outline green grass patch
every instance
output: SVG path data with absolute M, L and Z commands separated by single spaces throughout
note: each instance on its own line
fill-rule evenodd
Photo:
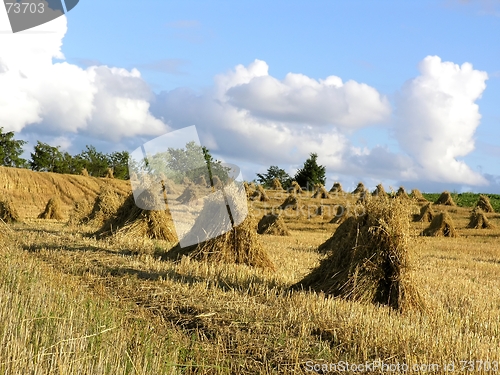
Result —
M 477 203 L 481 194 L 469 192 L 461 193 L 452 192 L 451 195 L 456 204 L 460 207 L 474 207 Z M 490 199 L 491 204 L 495 210 L 495 212 L 500 212 L 500 194 L 482 194 L 486 196 Z M 423 193 L 422 195 L 428 200 L 435 203 L 441 194 L 442 193 Z

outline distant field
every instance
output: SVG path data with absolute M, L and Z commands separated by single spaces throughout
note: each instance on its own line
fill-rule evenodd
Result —
M 456 204 L 460 207 L 474 207 L 479 199 L 480 194 L 476 193 L 451 193 L 452 197 Z M 489 197 L 491 204 L 495 210 L 495 212 L 500 212 L 500 194 L 481 194 Z M 423 196 L 431 202 L 435 202 L 439 197 L 442 193 L 423 193 Z

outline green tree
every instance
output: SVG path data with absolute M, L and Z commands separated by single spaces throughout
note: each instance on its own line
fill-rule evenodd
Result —
M 28 142 L 22 140 L 18 140 L 14 139 L 14 132 L 3 132 L 3 127 L 0 127 L 0 165 L 10 167 L 14 167 L 23 168 L 29 166 L 26 160 L 20 157 L 23 152 L 22 146 Z
M 86 168 L 89 174 L 90 175 L 96 177 L 104 177 L 109 167 L 108 157 L 104 153 L 97 151 L 95 147 L 87 145 L 85 150 L 80 154 L 75 157 L 82 159 L 83 163 L 82 169 Z
M 258 183 L 263 185 L 264 187 L 268 188 L 272 187 L 272 183 L 275 178 L 279 180 L 281 184 L 284 189 L 288 189 L 291 185 L 292 180 L 290 175 L 286 171 L 282 169 L 277 166 L 270 166 L 267 171 L 268 172 L 263 174 L 257 173 L 258 180 L 257 178 Z
M 305 162 L 302 168 L 297 171 L 294 178 L 301 187 L 304 187 L 309 190 L 313 189 L 315 184 L 325 184 L 326 180 L 326 175 L 325 177 L 326 169 L 324 166 L 318 165 L 317 160 L 317 153 L 311 153 L 309 158 Z
M 213 181 L 213 176 L 218 176 L 222 182 L 226 182 L 229 176 L 229 172 L 230 168 L 226 167 L 219 161 L 214 159 L 210 153 L 209 149 L 204 146 L 203 145 L 202 149 L 205 160 L 208 167 L 208 172 L 211 180 Z
M 32 170 L 37 171 L 55 172 L 60 173 L 65 173 L 67 168 L 65 168 L 63 154 L 59 151 L 59 146 L 54 147 L 42 142 L 38 141 L 34 148 L 34 152 L 31 153 L 31 157 L 30 166 Z
M 114 177 L 119 179 L 123 179 L 125 180 L 130 178 L 129 173 L 128 166 L 129 158 L 129 154 L 126 150 L 121 152 L 114 152 L 108 155 L 108 165 L 113 169 Z

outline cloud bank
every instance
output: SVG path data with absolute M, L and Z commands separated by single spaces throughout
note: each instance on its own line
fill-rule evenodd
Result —
M 292 170 L 300 166 L 310 152 L 316 152 L 329 174 L 371 178 L 375 180 L 423 181 L 481 186 L 492 182 L 495 178 L 474 172 L 461 158 L 474 151 L 474 135 L 481 119 L 477 103 L 486 87 L 487 73 L 474 69 L 470 63 L 458 64 L 443 61 L 437 56 L 427 56 L 419 64 L 419 75 L 403 84 L 392 103 L 374 87 L 353 80 L 345 81 L 333 75 L 320 80 L 297 73 L 289 73 L 282 79 L 271 76 L 266 61 L 256 60 L 247 66 L 238 65 L 229 71 L 215 76 L 213 86 L 201 92 L 180 88 L 155 94 L 136 69 L 129 70 L 101 65 L 91 65 L 84 69 L 66 62 L 61 51 L 62 41 L 67 29 L 65 16 L 24 33 L 0 34 L 0 124 L 7 130 L 21 131 L 31 139 L 33 134 L 65 141 L 79 137 L 96 140 L 132 144 L 184 126 L 197 125 L 202 143 L 229 161 L 246 161 L 258 166 L 281 165 Z M 357 146 L 351 139 L 358 129 L 370 129 L 381 123 L 386 132 L 396 140 L 399 149 L 390 149 L 383 144 L 370 149 Z M 0 29 L 8 28 L 7 15 L 0 12 Z
M 54 63 L 53 59 L 63 60 L 64 56 L 61 51 L 62 40 L 67 30 L 66 17 L 62 16 L 50 22 L 21 33 L 0 35 L 0 123 L 8 130 L 20 131 L 27 127 L 34 131 L 50 132 L 60 134 L 65 132 L 80 133 L 115 141 L 125 137 L 131 137 L 139 135 L 158 135 L 168 131 L 168 127 L 148 111 L 153 94 L 149 87 L 142 79 L 139 71 L 101 66 L 93 66 L 83 69 L 63 61 Z M 6 13 L 0 12 L 0 28 L 5 30 L 9 27 Z

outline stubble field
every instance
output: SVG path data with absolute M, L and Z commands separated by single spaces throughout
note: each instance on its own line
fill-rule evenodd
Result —
M 0 224 L 0 345 L 0 372 L 7 374 L 206 374 L 309 373 L 314 365 L 338 363 L 344 361 L 354 364 L 377 362 L 422 366 L 420 373 L 443 373 L 443 364 L 455 363 L 455 371 L 468 370 L 473 360 L 476 373 L 491 373 L 500 355 L 500 213 L 487 214 L 496 229 L 481 230 L 466 229 L 471 208 L 435 206 L 435 211 L 449 211 L 460 235 L 456 238 L 421 237 L 417 234 L 428 224 L 412 223 L 412 241 L 413 279 L 425 302 L 425 311 L 396 312 L 388 307 L 343 300 L 305 291 L 290 292 L 289 287 L 318 265 L 321 257 L 316 248 L 329 238 L 339 225 L 329 223 L 328 217 L 313 214 L 316 206 L 332 207 L 336 204 L 353 204 L 356 199 L 348 194 L 324 200 L 303 198 L 308 210 L 282 215 L 292 236 L 259 235 L 259 239 L 278 271 L 261 270 L 242 265 L 205 263 L 184 258 L 177 264 L 162 257 L 175 243 L 144 238 L 112 237 L 100 240 L 93 237 L 96 227 L 69 225 L 64 221 L 35 219 L 50 197 L 59 194 L 64 202 L 64 214 L 68 217 L 72 203 L 83 196 L 92 202 L 102 185 L 109 184 L 122 191 L 128 191 L 126 182 L 75 176 L 66 176 L 9 170 L 2 168 L 0 190 L 3 196 L 10 195 L 20 211 L 22 222 L 8 225 Z M 269 191 L 271 202 L 248 202 L 257 218 L 281 204 L 285 197 L 282 192 Z M 425 372 L 426 363 L 441 366 Z

